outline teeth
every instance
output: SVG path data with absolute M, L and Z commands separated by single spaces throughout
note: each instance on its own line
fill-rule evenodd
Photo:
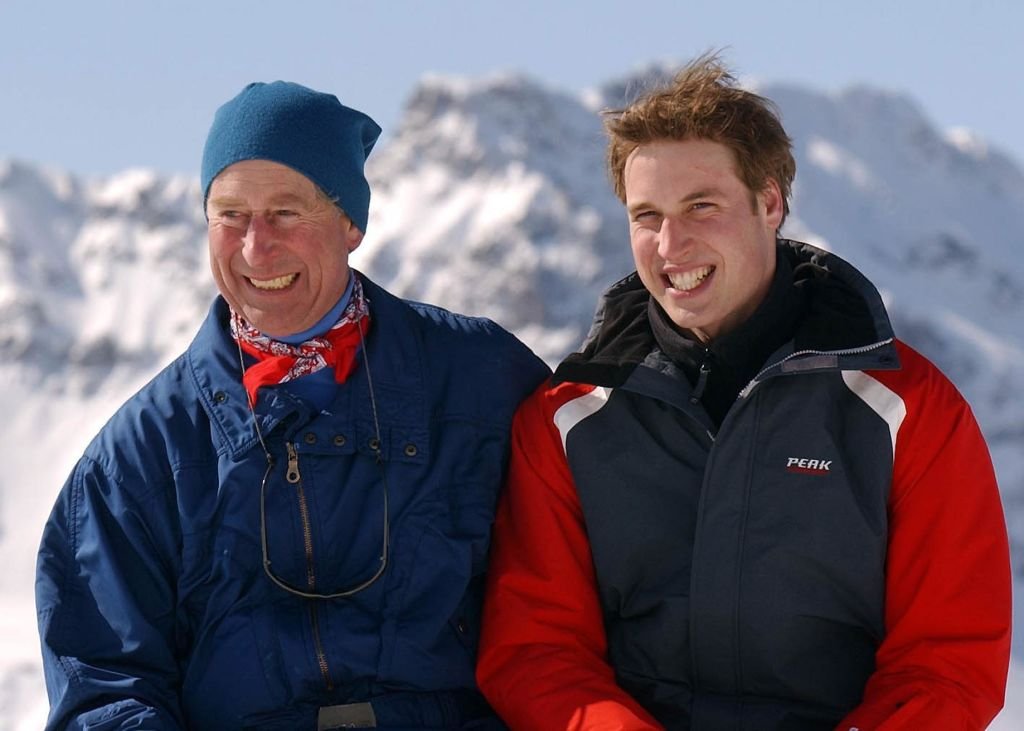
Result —
M 298 274 L 291 274 L 267 280 L 258 280 L 250 278 L 250 281 L 256 288 L 264 290 L 278 290 L 283 289 L 292 283 Z
M 672 273 L 667 276 L 673 288 L 683 291 L 690 291 L 696 287 L 714 270 L 714 266 L 706 266 L 683 273 Z

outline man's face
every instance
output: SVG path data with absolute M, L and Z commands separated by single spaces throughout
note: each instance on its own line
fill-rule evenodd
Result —
M 207 205 L 209 246 L 212 271 L 218 288 L 233 310 L 264 334 L 276 337 L 292 336 L 313 326 L 337 303 L 347 286 L 349 274 L 348 257 L 362 239 L 362 233 L 341 210 L 324 198 L 309 179 L 287 166 L 262 159 L 237 162 L 220 173 L 211 184 Z
M 771 180 L 764 190 L 753 194 L 738 176 L 733 152 L 725 145 L 702 139 L 666 140 L 641 145 L 625 162 L 624 181 L 632 250 L 639 275 L 646 288 L 678 327 L 692 331 L 704 343 L 736 327 L 752 315 L 770 289 L 775 267 L 775 233 L 783 214 L 783 202 L 777 184 Z

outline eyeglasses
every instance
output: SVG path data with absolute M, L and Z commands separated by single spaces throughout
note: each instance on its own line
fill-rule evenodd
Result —
M 284 580 L 273 571 L 269 550 L 266 511 L 266 496 L 267 488 L 275 463 L 263 435 L 251 399 L 249 406 L 258 438 L 267 460 L 267 466 L 260 485 L 260 522 L 262 561 L 265 574 L 275 585 L 294 595 L 309 599 L 329 600 L 350 597 L 368 588 L 384 574 L 388 564 L 390 535 L 387 471 L 381 449 L 381 441 L 377 407 L 366 347 L 362 319 L 357 324 L 366 375 L 375 432 L 375 437 L 369 444 L 381 469 L 381 486 L 383 501 L 382 543 L 376 571 L 369 578 L 354 586 L 337 592 L 325 593 L 304 590 Z M 292 484 L 300 483 L 300 476 L 297 467 L 297 458 L 291 445 L 287 444 L 290 463 L 285 478 Z M 240 343 L 237 343 L 241 373 L 245 372 L 244 356 Z M 310 569 L 309 576 L 311 589 L 315 586 L 314 575 Z M 308 530 L 308 517 L 303 515 L 304 528 Z M 290 461 L 295 458 L 294 467 Z M 307 551 L 311 551 L 311 547 L 307 545 Z
M 377 463 L 381 469 L 381 487 L 383 498 L 382 544 L 378 560 L 379 564 L 375 572 L 368 578 L 359 584 L 336 592 L 322 593 L 311 590 L 315 585 L 315 578 L 311 568 L 309 572 L 310 590 L 302 589 L 286 581 L 274 572 L 270 558 L 266 512 L 266 491 L 275 463 L 272 455 L 266 450 L 267 466 L 260 486 L 260 521 L 263 569 L 266 575 L 277 586 L 294 595 L 309 599 L 329 600 L 350 597 L 368 588 L 384 574 L 388 562 L 389 540 L 389 519 L 387 474 L 381 453 L 379 440 L 374 440 L 372 447 L 375 453 Z M 289 483 L 296 484 L 301 492 L 301 481 L 297 468 L 289 467 L 285 477 Z M 303 528 L 308 531 L 308 517 L 303 509 Z M 295 456 L 294 449 L 289 443 L 289 463 Z M 307 542 L 307 551 L 311 551 L 311 547 Z

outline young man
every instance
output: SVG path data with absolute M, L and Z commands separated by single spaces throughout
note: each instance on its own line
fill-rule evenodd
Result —
M 609 164 L 616 191 L 627 208 L 636 272 L 608 289 L 587 340 L 519 410 L 513 430 L 512 461 L 495 528 L 478 677 L 485 694 L 513 730 L 769 729 L 982 729 L 1002 705 L 1009 653 L 1011 581 L 1004 519 L 987 449 L 966 402 L 934 366 L 895 337 L 877 290 L 839 256 L 779 238 L 795 169 L 789 139 L 767 101 L 741 88 L 714 58 L 702 58 L 685 68 L 674 81 L 608 118 Z
M 44 532 L 38 562 L 37 603 L 51 711 L 47 729 L 332 729 L 336 728 L 485 729 L 502 727 L 477 691 L 473 677 L 483 574 L 493 511 L 506 460 L 514 407 L 550 372 L 525 346 L 493 323 L 399 300 L 349 268 L 348 258 L 365 233 L 370 195 L 363 165 L 381 130 L 368 116 L 296 83 L 252 84 L 218 110 L 205 147 L 202 169 L 212 271 L 221 294 L 188 350 L 122 407 L 90 445 L 62 491 Z

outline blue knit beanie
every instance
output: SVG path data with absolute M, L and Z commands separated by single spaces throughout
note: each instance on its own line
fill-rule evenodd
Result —
M 261 159 L 286 165 L 308 178 L 332 198 L 362 232 L 366 231 L 370 192 L 364 172 L 364 164 L 381 131 L 380 127 L 366 114 L 342 105 L 334 95 L 319 92 L 291 82 L 276 81 L 272 83 L 252 83 L 218 109 L 205 144 L 201 170 L 204 207 L 214 178 L 227 167 L 239 161 Z

